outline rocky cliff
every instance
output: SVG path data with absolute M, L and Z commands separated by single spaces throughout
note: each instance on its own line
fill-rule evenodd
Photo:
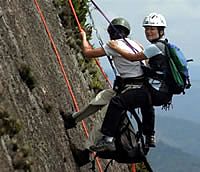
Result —
M 66 132 L 60 114 L 61 112 L 74 111 L 76 110 L 70 93 L 65 81 L 55 54 L 46 31 L 37 10 L 33 0 L 1 0 L 0 3 L 0 142 L 0 172 L 25 171 L 42 172 L 89 171 L 89 165 L 79 168 L 74 160 L 71 149 L 70 144 L 73 143 L 80 148 L 84 148 L 87 139 L 81 125 L 78 125 L 76 129 L 72 129 Z M 74 28 L 70 17 L 65 22 L 66 27 L 64 29 L 63 24 L 58 15 L 62 9 L 57 6 L 50 0 L 40 0 L 39 4 L 58 50 L 66 73 L 73 92 L 78 102 L 80 108 L 87 104 L 90 99 L 95 95 L 97 88 L 91 85 L 93 79 L 89 70 L 84 68 L 82 62 L 84 58 L 82 55 L 80 47 L 77 41 L 77 29 Z M 90 131 L 93 128 L 91 123 L 95 118 L 90 118 L 85 121 Z M 127 171 L 127 168 L 118 169 L 117 165 L 112 169 L 115 171 Z M 70 8 L 65 6 L 66 13 L 71 17 Z M 106 88 L 106 82 L 100 78 L 103 84 Z M 101 117 L 94 121 L 98 123 Z

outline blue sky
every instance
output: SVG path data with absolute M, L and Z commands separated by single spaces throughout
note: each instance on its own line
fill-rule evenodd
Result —
M 122 17 L 126 18 L 129 22 L 132 28 L 130 38 L 138 41 L 145 46 L 149 44 L 145 37 L 144 32 L 142 25 L 143 18 L 151 12 L 155 12 L 160 13 L 164 15 L 167 21 L 166 36 L 170 41 L 178 45 L 182 50 L 186 56 L 186 57 L 195 59 L 193 60 L 195 61 L 189 64 L 191 79 L 196 80 L 200 80 L 200 75 L 197 74 L 200 72 L 199 41 L 200 39 L 199 29 L 200 31 L 200 4 L 199 0 L 167 0 L 163 1 L 159 0 L 147 0 L 149 1 L 141 0 L 136 1 L 132 0 L 99 0 L 94 2 L 98 3 L 97 4 L 110 20 L 116 17 Z M 91 9 L 95 24 L 104 42 L 105 42 L 109 39 L 106 31 L 108 24 L 101 14 L 91 5 Z M 107 71 L 108 65 L 106 65 L 107 62 L 103 59 L 102 64 Z M 93 42 L 97 48 L 98 46 L 97 41 L 94 36 Z

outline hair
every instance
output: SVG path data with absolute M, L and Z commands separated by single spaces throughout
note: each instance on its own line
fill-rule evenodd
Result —
M 165 27 L 157 27 L 159 33 L 159 37 L 165 36 L 164 35 L 164 31 Z M 162 30 L 163 34 L 161 36 L 161 32 Z
M 124 38 L 126 38 L 129 34 L 129 30 L 128 32 L 127 28 L 124 27 L 119 25 L 111 25 L 113 26 L 109 26 L 107 30 L 110 36 L 111 40 L 119 39 Z

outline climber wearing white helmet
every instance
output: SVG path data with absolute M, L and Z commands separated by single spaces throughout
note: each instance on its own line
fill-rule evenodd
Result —
M 149 80 L 148 80 L 151 86 L 150 88 L 152 103 L 156 106 L 165 105 L 169 103 L 171 101 L 172 95 L 169 90 L 169 87 L 167 82 L 166 81 L 170 79 L 171 76 L 168 69 L 169 69 L 168 59 L 167 58 L 163 58 L 161 57 L 166 55 L 165 49 L 165 45 L 161 41 L 165 41 L 164 32 L 165 27 L 166 28 L 167 24 L 165 19 L 163 15 L 155 13 L 151 13 L 145 17 L 142 24 L 145 30 L 145 34 L 148 41 L 152 43 L 143 50 L 145 51 L 135 54 L 131 54 L 119 47 L 116 41 L 110 41 L 108 45 L 126 58 L 132 61 L 139 61 L 143 60 L 148 59 L 148 67 L 145 67 L 144 70 L 148 76 Z
M 149 15 L 144 18 L 143 22 L 143 26 L 145 29 L 146 38 L 151 42 L 154 42 L 159 40 L 160 38 L 161 40 L 164 35 L 164 30 L 167 26 L 166 20 L 165 20 L 164 16 L 163 16 L 160 14 L 154 13 L 150 13 Z
M 143 23 L 143 27 L 150 26 L 154 26 L 163 27 L 165 28 L 167 26 L 165 18 L 160 14 L 154 13 L 150 13 L 149 15 L 145 17 Z

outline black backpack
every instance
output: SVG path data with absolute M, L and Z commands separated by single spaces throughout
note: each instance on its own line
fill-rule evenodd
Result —
M 132 113 L 136 120 L 138 125 L 138 132 L 135 131 L 132 123 L 130 117 L 128 114 L 124 115 L 123 119 L 121 121 L 118 132 L 117 136 L 115 137 L 115 141 L 116 151 L 112 152 L 110 151 L 106 151 L 98 152 L 97 151 L 96 156 L 104 159 L 111 159 L 110 163 L 107 164 L 105 171 L 106 171 L 109 165 L 112 161 L 113 160 L 114 160 L 119 163 L 127 163 L 125 164 L 138 163 L 143 162 L 148 170 L 150 171 L 148 172 L 152 172 L 152 170 L 148 162 L 147 161 L 146 156 L 148 152 L 149 148 L 145 147 L 144 141 L 142 133 L 142 124 L 139 117 L 138 116 L 134 110 L 133 113 Z
M 173 95 L 174 94 L 179 95 L 177 94 L 185 93 L 185 89 L 189 89 L 191 86 L 189 75 L 188 67 L 187 65 L 188 61 L 194 61 L 191 59 L 187 60 L 181 50 L 175 45 L 171 43 L 169 43 L 167 39 L 165 40 L 159 40 L 160 43 L 164 44 L 165 52 L 167 54 L 163 55 L 159 54 L 149 59 L 149 66 L 142 65 L 143 70 L 146 77 L 155 80 L 164 81 L 169 88 L 169 93 Z M 160 46 L 157 47 L 162 50 Z

